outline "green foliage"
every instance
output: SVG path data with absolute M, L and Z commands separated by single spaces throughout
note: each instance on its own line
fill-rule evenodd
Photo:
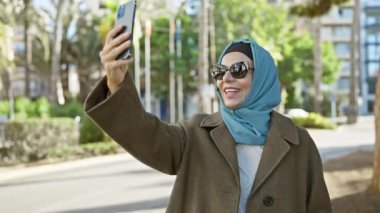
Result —
M 53 108 L 52 112 L 52 116 L 55 117 L 69 117 L 74 118 L 77 116 L 83 117 L 84 113 L 83 112 L 83 107 L 81 103 L 75 101 L 71 101 L 71 102 L 66 103 L 63 105 L 58 105 Z
M 63 159 L 63 160 L 87 157 L 97 156 L 102 155 L 106 155 L 120 153 L 123 151 L 123 148 L 118 145 L 117 143 L 111 142 L 94 142 L 96 143 L 82 144 L 74 146 L 65 146 L 59 147 L 51 151 L 48 156 L 49 159 Z
M 121 148 L 120 146 L 113 142 L 97 142 L 95 143 L 85 144 L 81 144 L 80 146 L 86 154 L 94 156 L 103 155 L 115 154 L 119 152 L 120 152 Z
M 28 114 L 29 116 L 30 117 L 36 117 L 35 108 L 35 104 L 29 99 L 25 97 L 18 97 L 15 101 L 15 116 L 17 120 L 22 120 L 28 118 Z
M 152 27 L 151 52 L 151 78 L 155 80 L 152 81 L 152 90 L 155 95 L 162 98 L 169 96 L 169 79 L 170 69 L 169 64 L 172 57 L 175 61 L 175 71 L 177 75 L 180 74 L 183 76 L 184 86 L 184 91 L 185 93 L 196 89 L 196 82 L 191 74 L 191 70 L 197 70 L 197 57 L 198 53 L 197 40 L 197 31 L 198 27 L 196 22 L 190 17 L 185 15 L 185 11 L 181 10 L 177 17 L 181 20 L 182 25 L 181 34 L 182 54 L 181 58 L 169 54 L 169 21 L 167 17 L 161 17 L 153 20 Z M 145 43 L 144 39 L 141 39 L 141 55 L 145 55 Z M 142 61 L 142 66 L 145 66 L 143 59 Z
M 326 118 L 317 113 L 310 112 L 308 117 L 305 118 L 301 117 L 293 117 L 292 119 L 296 124 L 305 128 L 310 128 L 329 129 L 334 129 L 338 127 Z
M 15 100 L 15 116 L 16 120 L 24 120 L 28 118 L 46 118 L 50 117 L 50 114 L 51 106 L 47 99 L 44 97 L 39 98 L 35 101 L 33 101 L 25 97 L 20 97 Z M 10 110 L 10 108 L 9 101 L 0 101 L 0 114 L 9 116 Z
M 73 119 L 65 118 L 52 118 L 46 119 L 34 118 L 21 121 L 6 122 L 5 140 L 2 148 L 0 157 L 2 161 L 13 162 L 26 162 L 40 160 L 46 158 L 49 152 L 57 147 L 74 145 L 78 143 L 78 136 L 77 125 Z
M 333 44 L 330 42 L 323 42 L 322 45 L 322 59 L 323 71 L 322 82 L 326 84 L 330 84 L 335 82 L 336 81 L 338 76 L 338 72 L 340 71 L 340 62 L 335 52 Z
M 51 106 L 47 99 L 48 98 L 42 97 L 35 102 L 35 108 L 37 117 L 43 118 L 47 118 L 50 117 Z
M 106 139 L 105 134 L 88 116 L 84 116 L 82 119 L 80 127 L 80 136 L 79 140 L 81 144 L 95 142 L 103 141 Z
M 268 4 L 266 0 L 251 1 L 229 0 L 220 0 L 215 3 L 215 16 L 216 34 L 217 52 L 221 52 L 228 42 L 240 38 L 252 38 L 269 51 L 277 62 L 283 60 L 283 56 L 282 54 L 284 47 L 288 42 L 289 36 L 293 33 L 294 23 L 292 19 L 288 17 L 287 10 L 283 6 Z
M 311 3 L 296 5 L 292 6 L 290 10 L 291 13 L 299 16 L 310 17 L 312 18 L 321 16 L 329 12 L 329 11 L 333 5 L 339 5 L 347 2 L 350 0 L 319 0 L 317 1 L 312 1 Z
M 10 107 L 9 102 L 10 101 L 0 101 L 0 115 L 4 115 L 8 116 L 10 112 L 9 107 Z
M 314 43 L 309 34 L 298 35 L 292 34 L 294 35 L 290 35 L 288 44 L 284 46 L 284 52 L 283 50 L 284 59 L 278 63 L 279 76 L 280 80 L 282 86 L 286 88 L 292 88 L 297 80 L 301 79 L 307 82 L 312 82 L 313 76 L 313 54 L 312 50 Z

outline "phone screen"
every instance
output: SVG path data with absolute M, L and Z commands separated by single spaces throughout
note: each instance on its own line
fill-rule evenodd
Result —
M 123 30 L 121 30 L 119 34 L 116 37 L 121 34 L 126 32 L 130 32 L 131 34 L 130 40 L 132 41 L 133 39 L 133 31 L 134 23 L 136 8 L 137 5 L 136 0 L 132 0 L 124 4 L 119 5 L 117 11 L 116 22 L 116 26 L 123 26 Z M 118 55 L 116 59 L 126 59 L 130 57 L 131 55 L 131 48 L 128 48 Z

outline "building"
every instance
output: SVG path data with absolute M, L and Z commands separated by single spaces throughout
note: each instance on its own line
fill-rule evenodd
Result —
M 363 10 L 362 19 L 362 31 L 361 38 L 362 36 L 361 45 L 363 48 L 361 52 L 362 57 L 361 66 L 362 73 L 361 80 L 361 88 L 363 99 L 363 114 L 372 114 L 374 111 L 374 107 L 376 86 L 377 78 L 380 73 L 380 0 L 365 0 L 362 6 L 362 12 Z
M 347 3 L 337 6 L 333 6 L 329 12 L 329 13 L 320 18 L 321 24 L 321 40 L 323 41 L 332 42 L 337 56 L 340 60 L 341 64 L 337 82 L 329 87 L 327 87 L 331 93 L 331 96 L 337 97 L 338 105 L 338 111 L 342 113 L 348 109 L 351 85 L 350 80 L 351 71 L 354 58 L 351 51 L 352 47 L 352 34 L 354 17 L 355 1 L 352 0 Z M 361 74 L 357 73 L 356 78 L 359 83 Z M 362 109 L 362 102 L 359 101 L 359 108 Z M 360 57 L 356 60 L 360 61 Z M 358 87 L 356 91 L 360 91 Z

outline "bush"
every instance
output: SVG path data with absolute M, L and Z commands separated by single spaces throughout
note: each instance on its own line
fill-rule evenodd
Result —
M 0 142 L 0 157 L 3 162 L 27 162 L 39 160 L 46 158 L 51 151 L 59 147 L 63 147 L 72 146 L 78 143 L 78 130 L 74 119 L 68 118 L 41 119 L 36 118 L 20 121 L 8 122 L 4 125 L 6 129 L 5 134 L 5 141 Z
M 9 101 L 0 101 L 0 115 L 4 115 L 9 116 L 10 111 L 9 110 L 10 108 Z
M 123 148 L 116 143 L 112 142 L 93 142 L 95 143 L 81 144 L 78 146 L 61 147 L 54 150 L 50 153 L 48 158 L 51 159 L 65 159 L 63 160 L 72 159 L 96 156 L 102 155 L 106 155 L 120 153 L 124 152 Z
M 35 109 L 37 117 L 43 118 L 47 118 L 50 117 L 51 111 L 51 106 L 47 99 L 48 98 L 42 97 L 35 102 Z
M 74 101 L 73 101 L 66 103 L 66 104 L 54 107 L 52 114 L 53 117 L 69 117 L 74 118 L 77 116 L 83 117 L 84 113 L 83 112 L 83 107 L 81 103 Z
M 92 155 L 93 156 L 113 154 L 119 153 L 122 149 L 119 145 L 113 142 L 98 142 L 94 143 L 86 144 L 81 144 L 80 146 L 86 154 Z
M 18 120 L 24 120 L 28 118 L 29 117 L 37 117 L 35 111 L 35 104 L 27 98 L 25 97 L 17 97 L 15 101 L 15 118 Z
M 84 116 L 81 122 L 80 129 L 80 137 L 79 141 L 81 144 L 94 142 L 105 141 L 106 137 L 105 138 L 105 134 L 89 117 L 85 116 Z
M 335 129 L 337 126 L 331 122 L 326 118 L 316 113 L 311 112 L 308 117 L 293 117 L 292 119 L 296 124 L 305 128 L 311 128 L 330 129 Z
M 19 97 L 15 99 L 14 109 L 15 111 L 15 116 L 16 120 L 24 120 L 28 118 L 46 118 L 50 117 L 50 114 L 51 106 L 47 99 L 44 97 L 39 98 L 35 101 L 31 101 L 31 100 L 25 97 Z M 5 115 L 9 116 L 10 111 L 9 108 L 9 101 L 0 101 L 0 115 Z

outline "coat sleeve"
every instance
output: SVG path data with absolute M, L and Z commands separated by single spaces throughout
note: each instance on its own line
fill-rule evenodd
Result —
M 309 141 L 309 152 L 308 165 L 309 163 L 308 169 L 308 173 L 307 178 L 308 176 L 307 211 L 309 213 L 332 213 L 331 203 L 329 195 L 324 178 L 323 173 L 322 162 L 320 157 L 319 152 L 313 140 L 310 136 L 308 132 L 305 130 L 307 137 Z
M 146 112 L 141 103 L 137 91 L 129 74 L 128 73 L 120 89 L 113 94 L 107 97 L 108 89 L 106 83 L 107 81 L 106 76 L 101 79 L 90 93 L 85 102 L 84 109 L 87 115 L 101 128 L 127 151 L 140 161 L 157 170 L 169 174 L 176 174 L 180 164 L 182 154 L 185 144 L 185 132 L 183 126 L 179 124 L 171 125 L 163 122 L 153 115 Z

